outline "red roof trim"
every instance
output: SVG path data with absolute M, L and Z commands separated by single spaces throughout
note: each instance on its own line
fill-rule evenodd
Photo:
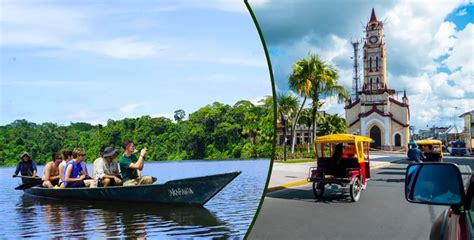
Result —
M 355 124 L 361 119 L 359 117 L 358 119 L 353 122 L 354 123 L 349 124 L 349 127 L 351 127 Z
M 349 109 L 353 107 L 358 103 L 360 102 L 360 99 L 356 100 L 355 102 L 353 102 L 347 106 L 344 107 L 344 109 Z
M 391 120 L 400 125 L 403 127 L 407 127 L 410 125 L 408 124 L 404 124 L 400 122 L 392 117 L 391 116 Z
M 386 114 L 383 112 L 377 109 L 375 105 L 373 105 L 372 109 L 369 111 L 368 112 L 359 114 L 359 118 L 362 117 L 366 117 L 373 113 L 376 113 L 382 116 L 391 116 L 391 114 Z
M 400 102 L 397 100 L 390 97 L 389 100 L 391 102 L 402 107 L 408 107 L 408 105 L 404 103 Z

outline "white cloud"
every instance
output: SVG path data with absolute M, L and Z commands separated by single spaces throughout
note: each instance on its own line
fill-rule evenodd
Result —
M 264 97 L 259 97 L 249 100 L 252 104 L 257 105 L 262 105 L 262 102 L 261 101 L 265 99 L 266 99 L 267 96 L 262 96 Z
M 450 77 L 454 80 L 458 87 L 465 90 L 468 93 L 474 93 L 474 28 L 474 23 L 470 23 L 461 31 L 456 33 L 456 38 L 455 45 L 451 54 L 443 62 L 453 72 Z
M 104 116 L 104 115 L 99 112 L 89 110 L 85 109 L 80 110 L 70 114 L 66 115 L 66 119 L 71 122 L 87 122 L 91 124 L 102 124 L 106 123 L 107 119 Z
M 437 58 L 445 54 L 449 54 L 450 53 L 450 49 L 454 46 L 455 39 L 454 35 L 456 32 L 455 28 L 456 28 L 455 24 L 451 22 L 443 22 L 440 26 L 437 33 L 435 34 L 434 38 L 435 44 L 429 55 L 433 58 Z
M 151 114 L 150 116 L 154 118 L 159 117 L 163 117 L 167 118 L 171 120 L 174 120 L 174 112 L 162 112 L 164 113 L 159 113 Z M 187 116 L 188 113 L 185 111 Z M 185 118 L 186 120 L 186 117 Z
M 144 107 L 148 105 L 147 103 L 143 102 L 141 103 L 130 103 L 123 106 L 119 108 L 120 112 L 127 114 L 130 114 L 138 112 L 139 109 Z
M 2 29 L 2 36 L 0 39 L 0 45 L 30 45 L 51 47 L 61 45 L 64 41 L 63 39 L 69 38 L 89 33 L 89 16 L 81 11 L 76 11 L 62 7 L 45 4 L 36 4 L 32 2 L 26 4 L 16 1 L 3 1 L 0 22 Z
M 117 38 L 115 39 L 106 40 L 100 41 L 93 41 L 81 42 L 76 45 L 76 49 L 87 51 L 98 54 L 112 57 L 122 59 L 133 59 L 148 58 L 157 56 L 160 52 L 168 48 L 168 47 L 153 43 L 137 41 L 137 40 L 130 38 Z

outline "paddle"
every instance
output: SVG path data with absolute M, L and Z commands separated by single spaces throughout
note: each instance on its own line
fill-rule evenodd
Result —
M 38 177 L 26 176 L 12 176 L 14 177 L 18 177 L 20 178 L 31 179 L 35 181 L 32 181 L 21 184 L 14 189 L 16 190 L 22 190 L 30 188 L 35 186 L 40 185 L 44 182 L 43 181 L 42 179 Z
M 16 175 L 12 177 L 22 178 L 31 179 L 41 180 L 41 178 L 39 177 L 26 176 L 22 176 Z

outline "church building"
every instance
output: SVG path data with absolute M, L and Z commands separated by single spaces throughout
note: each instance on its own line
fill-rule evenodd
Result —
M 349 133 L 371 137 L 374 141 L 371 145 L 372 148 L 387 150 L 398 150 L 402 148 L 406 148 L 410 137 L 409 132 L 410 116 L 408 99 L 404 90 L 401 102 L 395 96 L 395 90 L 387 87 L 387 57 L 383 32 L 383 22 L 377 20 L 374 9 L 372 9 L 371 17 L 366 26 L 363 48 L 363 82 L 361 89 L 357 89 L 357 97 L 346 102 L 345 107 L 345 114 Z

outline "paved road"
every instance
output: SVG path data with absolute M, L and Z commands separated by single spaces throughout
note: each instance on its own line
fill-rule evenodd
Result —
M 432 222 L 447 207 L 439 206 L 432 206 L 408 203 L 405 199 L 404 192 L 404 175 L 407 164 L 402 162 L 372 171 L 372 179 L 368 184 L 367 190 L 363 191 L 360 201 L 355 203 L 350 202 L 347 192 L 340 190 L 332 190 L 326 191 L 324 199 L 320 201 L 315 201 L 309 184 L 268 194 L 251 233 L 248 239 L 428 239 Z M 454 158 L 446 157 L 445 161 L 461 164 L 474 165 L 474 158 Z
M 317 166 L 316 162 L 309 162 L 305 163 L 273 163 L 272 175 L 270 179 L 269 187 L 271 188 L 277 186 L 287 183 L 307 178 L 309 173 L 309 168 L 312 167 Z M 390 162 L 399 159 L 405 155 L 376 155 L 371 153 L 371 161 L 374 166 L 381 162 Z

